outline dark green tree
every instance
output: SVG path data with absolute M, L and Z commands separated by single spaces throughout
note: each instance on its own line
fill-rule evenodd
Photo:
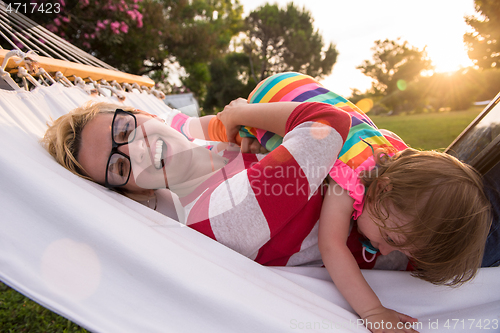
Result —
M 484 69 L 500 66 L 500 2 L 497 0 L 475 0 L 475 9 L 478 15 L 476 16 L 468 16 L 464 19 L 475 31 L 464 35 L 464 41 L 468 48 L 468 55 L 479 68 Z
M 184 68 L 187 74 L 182 83 L 198 96 L 203 96 L 206 84 L 210 79 L 208 63 L 226 52 L 232 36 L 243 28 L 242 8 L 237 0 L 115 0 L 99 1 L 81 0 L 69 10 L 64 10 L 57 16 L 43 25 L 70 42 L 120 70 L 134 74 L 149 74 L 156 79 L 168 77 L 167 64 L 177 63 Z
M 198 96 L 201 103 L 206 93 L 206 86 L 210 80 L 209 66 L 210 62 L 224 55 L 233 36 L 241 30 L 243 25 L 242 14 L 242 8 L 237 0 L 196 0 L 192 1 L 184 0 L 163 0 L 168 11 L 165 17 L 167 37 L 165 41 L 166 48 L 175 59 L 187 71 L 187 76 L 182 79 L 184 85 Z M 173 6 L 179 3 L 186 3 L 188 6 Z M 169 34 L 169 31 L 182 31 L 177 34 Z
M 161 4 L 150 0 L 110 0 L 106 1 L 72 0 L 66 2 L 62 2 L 60 11 L 48 20 L 35 11 L 33 19 L 43 25 L 48 29 L 78 47 L 90 53 L 105 62 L 121 70 L 134 74 L 142 74 L 147 71 L 143 63 L 145 59 L 165 57 L 166 53 L 159 48 L 162 38 L 159 28 L 163 22 Z M 51 1 L 39 0 L 37 2 L 43 4 Z
M 237 98 L 242 97 L 246 98 L 253 89 L 257 83 L 250 74 L 249 61 L 248 55 L 244 53 L 235 53 L 228 53 L 225 57 L 214 60 L 209 67 L 211 80 L 207 86 L 207 94 L 204 103 L 204 111 L 207 113 L 215 113 L 215 111 L 220 110 L 231 101 Z
M 250 13 L 246 20 L 246 33 L 248 38 L 245 43 L 244 50 L 249 54 L 254 78 L 257 82 L 273 74 L 285 71 L 297 71 L 317 78 L 321 78 L 330 74 L 335 63 L 338 53 L 335 47 L 332 43 L 326 46 L 320 33 L 313 26 L 313 19 L 309 11 L 297 7 L 290 2 L 284 10 L 275 5 L 267 4 Z
M 415 99 L 415 94 L 412 87 L 412 91 L 404 92 L 412 83 L 420 77 L 421 72 L 432 68 L 430 59 L 427 56 L 426 52 L 410 45 L 406 41 L 402 42 L 398 39 L 396 41 L 387 39 L 383 41 L 379 40 L 375 41 L 375 45 L 372 49 L 373 53 L 373 60 L 365 60 L 362 65 L 356 67 L 366 75 L 373 79 L 372 86 L 372 90 L 374 94 L 384 96 L 381 102 L 396 111 L 402 106 L 401 101 L 402 94 Z M 405 102 L 406 106 L 411 104 Z

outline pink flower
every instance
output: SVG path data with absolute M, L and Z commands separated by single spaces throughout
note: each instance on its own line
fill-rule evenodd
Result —
M 59 18 L 55 18 L 57 19 L 54 19 L 54 23 L 58 26 L 62 25 L 61 24 L 61 22 Z
M 80 7 L 83 8 L 89 5 L 89 0 L 80 0 Z
M 124 33 L 128 33 L 128 28 L 129 28 L 127 24 L 125 22 L 121 22 L 120 26 L 120 30 Z
M 143 16 L 142 13 L 138 12 L 140 11 L 134 10 L 134 11 L 136 15 L 137 25 L 140 29 L 143 25 L 143 21 L 142 23 Z
M 65 1 L 63 0 L 59 0 L 59 1 L 63 7 L 64 5 L 65 7 Z
M 91 44 L 87 42 L 83 42 L 82 45 L 88 48 L 92 47 L 89 45 Z
M 95 39 L 96 35 L 94 33 L 90 35 L 91 40 L 92 39 Z
M 102 22 L 106 25 L 108 25 L 110 21 L 107 19 Z
M 134 20 L 136 19 L 136 15 L 135 11 L 130 10 L 128 11 L 127 12 L 127 13 L 133 21 Z
M 117 7 L 114 5 L 109 5 L 108 8 L 113 11 L 116 11 Z
M 133 7 L 134 9 L 138 9 L 140 7 L 136 4 L 134 4 Z
M 97 24 L 96 24 L 98 29 L 102 29 L 102 30 L 106 29 L 106 26 L 103 22 L 99 21 L 98 20 Z
M 119 22 L 115 21 L 110 24 L 110 27 L 113 33 L 115 34 L 119 34 L 120 24 Z
M 69 23 L 70 19 L 69 17 L 64 17 L 63 16 L 62 21 L 67 23 L 68 21 Z
M 46 27 L 49 31 L 54 32 L 54 33 L 58 31 L 58 28 L 52 24 L 47 25 Z
M 162 36 L 162 31 L 158 31 L 158 35 Z
M 84 38 L 88 39 L 89 38 L 89 34 L 85 33 L 84 36 Z

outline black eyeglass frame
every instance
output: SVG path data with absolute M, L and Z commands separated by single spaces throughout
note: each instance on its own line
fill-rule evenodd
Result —
M 116 109 L 113 118 L 111 125 L 111 130 L 112 148 L 106 165 L 105 182 L 105 187 L 109 188 L 113 188 L 125 186 L 128 182 L 130 178 L 132 167 L 131 161 L 129 156 L 124 153 L 119 151 L 118 148 L 131 142 L 135 139 L 137 126 L 137 120 L 134 114 L 130 112 L 120 109 Z M 125 182 L 122 184 L 115 185 L 108 182 L 108 170 L 111 159 L 114 154 L 118 154 L 124 156 L 128 161 L 130 165 L 129 172 Z M 114 138 L 114 124 L 116 117 L 121 114 L 123 114 L 132 116 L 134 120 L 134 135 L 132 139 L 122 143 L 117 143 Z

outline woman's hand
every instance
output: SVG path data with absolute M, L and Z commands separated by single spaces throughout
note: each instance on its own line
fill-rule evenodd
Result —
M 242 124 L 237 121 L 235 115 L 240 109 L 248 104 L 247 100 L 242 98 L 237 99 L 232 101 L 227 105 L 225 106 L 224 110 L 217 114 L 217 118 L 222 122 L 226 129 L 227 138 L 229 142 L 235 143 L 236 141 L 235 139 L 237 135 Z
M 364 324 L 371 332 L 376 333 L 403 333 L 419 333 L 411 327 L 414 325 L 411 324 L 418 322 L 418 320 L 409 316 L 381 306 L 371 311 L 363 317 Z

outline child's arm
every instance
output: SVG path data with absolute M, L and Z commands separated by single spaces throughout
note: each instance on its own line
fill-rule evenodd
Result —
M 189 125 L 189 130 L 192 137 L 210 141 L 229 142 L 226 134 L 226 130 L 222 122 L 214 115 L 209 115 L 198 118 L 191 118 Z M 243 153 L 259 153 L 264 154 L 270 152 L 261 145 L 257 138 L 251 137 L 242 137 L 237 133 L 235 141 L 240 146 Z
M 353 200 L 345 190 L 340 191 L 340 186 L 330 179 L 330 187 L 324 198 L 319 223 L 319 247 L 324 264 L 336 286 L 352 307 L 364 321 L 366 327 L 367 322 L 376 323 L 380 324 L 383 320 L 384 325 L 375 326 L 387 329 L 390 324 L 395 332 L 416 332 L 412 330 L 397 330 L 399 322 L 415 322 L 415 319 L 384 307 L 364 278 L 352 254 L 346 244 L 349 231 L 349 223 L 352 212 Z M 405 325 L 399 324 L 403 329 Z
M 286 123 L 288 118 L 295 108 L 302 103 L 296 102 L 282 102 L 255 104 L 248 104 L 245 99 L 240 98 L 233 101 L 225 107 L 223 111 L 217 114 L 217 118 L 222 121 L 226 129 L 227 137 L 230 142 L 235 142 L 239 129 L 243 125 L 258 128 L 275 133 L 284 137 L 286 130 Z
M 182 113 L 177 110 L 172 110 L 166 117 L 164 120 L 169 126 L 186 136 L 189 140 L 196 139 L 214 141 L 227 142 L 225 129 L 218 120 L 215 115 L 211 115 L 200 117 L 192 117 Z M 239 144 L 241 140 L 237 137 L 237 143 Z

